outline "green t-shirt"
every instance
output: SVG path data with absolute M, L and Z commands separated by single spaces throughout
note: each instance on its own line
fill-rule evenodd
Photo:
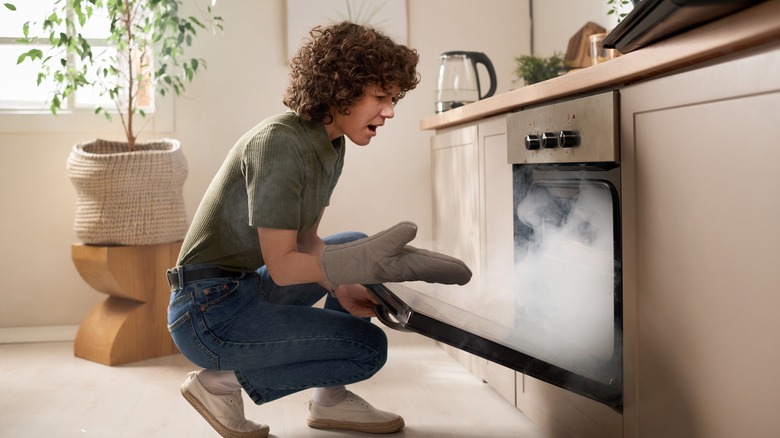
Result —
M 316 222 L 323 208 L 328 205 L 334 188 L 342 172 L 345 149 L 344 136 L 331 142 L 321 121 L 306 122 L 292 111 L 264 120 L 241 137 L 231 150 L 206 192 L 196 212 L 179 254 L 178 265 L 197 264 L 209 264 L 233 271 L 251 272 L 264 265 L 257 234 L 257 227 L 297 230 L 299 234 L 311 228 Z

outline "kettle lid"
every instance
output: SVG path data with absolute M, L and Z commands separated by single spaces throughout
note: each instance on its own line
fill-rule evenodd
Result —
M 448 51 L 443 53 L 440 56 L 443 58 L 447 57 L 460 56 L 471 56 L 480 52 L 468 51 Z

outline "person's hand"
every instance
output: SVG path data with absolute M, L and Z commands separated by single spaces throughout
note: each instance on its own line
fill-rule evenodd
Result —
M 374 305 L 379 303 L 376 299 L 363 285 L 357 284 L 341 285 L 335 289 L 334 294 L 343 308 L 352 315 L 357 317 L 364 318 L 375 316 Z

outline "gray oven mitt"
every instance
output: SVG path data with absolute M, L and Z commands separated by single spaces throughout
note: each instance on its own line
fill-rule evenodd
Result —
M 343 284 L 375 284 L 387 282 L 421 281 L 436 283 L 465 285 L 470 280 L 472 273 L 465 263 L 458 259 L 442 254 L 405 245 L 416 236 L 417 226 L 410 222 L 401 222 L 395 226 L 371 236 L 344 244 L 326 245 L 320 257 L 321 266 L 326 278 L 334 287 Z

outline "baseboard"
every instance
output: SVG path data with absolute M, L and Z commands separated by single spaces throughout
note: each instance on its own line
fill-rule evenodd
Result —
M 23 327 L 8 327 L 0 328 L 0 344 L 21 343 L 48 342 L 74 341 L 79 327 L 78 325 L 62 325 L 60 326 L 45 326 Z

